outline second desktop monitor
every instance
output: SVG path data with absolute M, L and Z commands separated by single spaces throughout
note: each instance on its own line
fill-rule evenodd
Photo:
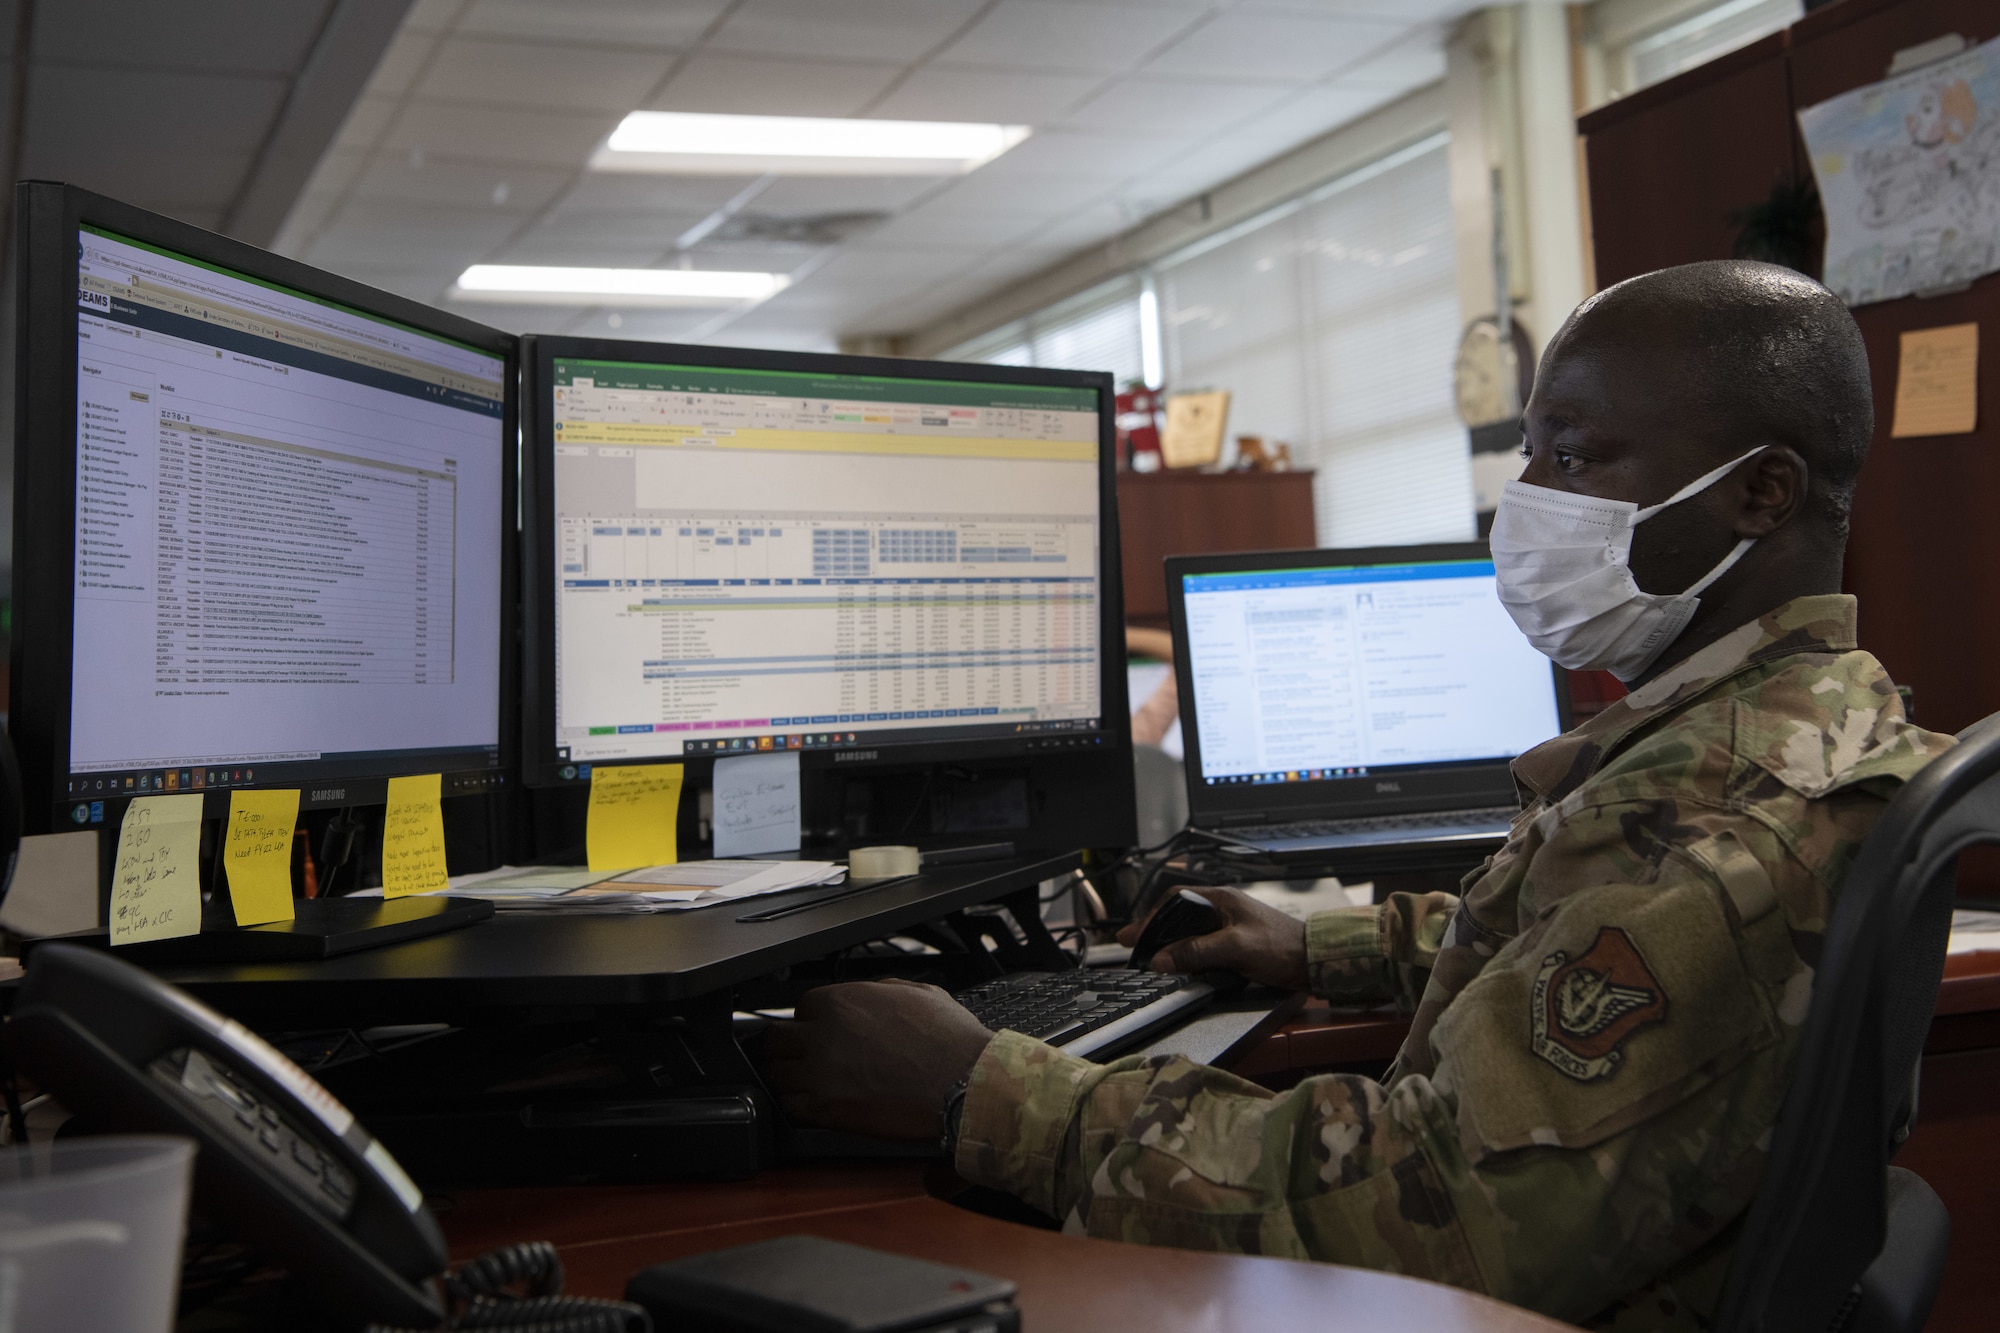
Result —
M 863 374 L 850 359 L 539 339 L 527 351 L 537 476 L 529 577 L 538 583 L 541 718 L 530 722 L 530 754 L 557 780 L 591 765 L 775 749 L 833 750 L 919 757 L 943 743 L 956 753 L 1102 744 L 1124 729 L 1105 725 L 1125 703 L 1105 697 L 1107 630 L 1116 630 L 1115 569 L 1106 583 L 1105 377 L 1071 372 L 997 371 L 913 367 L 911 375 Z

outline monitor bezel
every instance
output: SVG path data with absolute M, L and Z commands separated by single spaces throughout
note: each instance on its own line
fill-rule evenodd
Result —
M 1471 560 L 1491 561 L 1490 547 L 1486 541 L 1401 546 L 1274 551 L 1170 557 L 1164 567 L 1183 734 L 1185 778 L 1192 821 L 1198 826 L 1283 820 L 1324 814 L 1334 802 L 1356 817 L 1406 813 L 1476 804 L 1501 805 L 1518 799 L 1509 758 L 1499 757 L 1446 764 L 1398 767 L 1395 773 L 1291 782 L 1207 784 L 1202 774 L 1199 719 L 1194 704 L 1194 677 L 1187 631 L 1185 576 Z M 1567 671 L 1550 662 L 1551 682 L 1557 707 L 1559 734 L 1573 725 Z
M 555 570 L 549 555 L 554 538 L 552 380 L 557 359 L 609 360 L 739 369 L 965 381 L 1088 389 L 1098 393 L 1099 608 L 1101 722 L 1097 750 L 1130 754 L 1130 721 L 1126 687 L 1123 610 L 1115 462 L 1115 385 L 1109 373 L 864 356 L 528 334 L 523 340 L 523 664 L 522 777 L 528 786 L 559 787 L 585 783 L 580 764 L 559 759 L 555 742 L 554 659 Z M 1047 741 L 1028 738 L 965 739 L 948 737 L 890 745 L 861 739 L 853 748 L 799 751 L 806 768 L 907 765 L 950 760 L 1000 759 L 1048 754 Z M 664 754 L 609 764 L 684 763 L 697 772 L 711 771 L 715 755 Z
M 137 791 L 80 797 L 67 791 L 73 656 L 75 559 L 78 231 L 92 226 L 472 346 L 501 357 L 504 403 L 501 427 L 502 504 L 494 557 L 500 561 L 499 682 L 496 719 L 498 766 L 471 751 L 414 764 L 369 759 L 329 766 L 324 773 L 204 789 L 206 815 L 224 813 L 230 790 L 298 787 L 305 809 L 377 804 L 385 799 L 389 777 L 441 771 L 443 795 L 464 795 L 512 788 L 518 763 L 518 339 L 511 334 L 162 215 L 64 183 L 27 181 L 16 186 L 16 424 L 14 565 L 9 730 L 22 768 L 26 832 L 107 823 Z

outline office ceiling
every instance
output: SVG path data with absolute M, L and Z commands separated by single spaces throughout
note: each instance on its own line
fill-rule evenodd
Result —
M 473 262 L 605 266 L 687 265 L 791 273 L 794 285 L 758 307 L 720 312 L 476 305 L 466 313 L 516 329 L 827 348 L 840 336 L 897 333 L 959 308 L 1443 75 L 1442 23 L 1474 6 L 1466 0 L 569 0 L 418 0 L 279 236 L 288 253 L 428 301 L 443 301 L 456 275 Z M 592 174 L 585 162 L 628 110 L 644 109 L 1027 123 L 1034 137 L 973 174 L 939 178 L 780 178 L 744 195 L 752 179 Z
M 261 244 L 269 243 L 388 46 L 409 6 L 404 0 L 0 0 L 0 88 L 0 142 L 14 177 L 65 180 Z

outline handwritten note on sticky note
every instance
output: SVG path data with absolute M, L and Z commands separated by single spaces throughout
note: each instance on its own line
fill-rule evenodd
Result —
M 199 847 L 203 799 L 199 794 L 134 798 L 123 817 L 114 871 L 110 907 L 110 938 L 113 945 L 196 934 L 200 932 L 202 911 L 199 883 Z
M 714 770 L 713 791 L 714 804 L 713 825 L 714 854 L 718 859 L 799 849 L 801 838 L 799 755 L 793 750 L 780 753 L 748 755 L 717 759 Z
M 390 779 L 384 822 L 382 873 L 384 897 L 391 898 L 448 888 L 444 834 L 440 804 L 441 774 Z
M 1977 422 L 1978 323 L 1962 324 L 1902 332 L 1892 431 L 1892 437 L 1901 438 L 1971 433 Z
M 224 850 L 224 868 L 236 922 L 240 927 L 294 919 L 291 877 L 291 854 L 301 793 L 297 789 L 255 792 L 233 791 Z
M 597 767 L 592 774 L 586 838 L 588 867 L 592 870 L 617 870 L 674 863 L 677 859 L 676 823 L 684 770 L 681 764 Z

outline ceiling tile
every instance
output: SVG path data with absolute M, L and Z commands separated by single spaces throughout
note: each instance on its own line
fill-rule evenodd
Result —
M 990 122 L 1007 124 L 1044 125 L 1060 120 L 1061 114 L 1097 88 L 1103 79 L 1098 75 L 1079 73 L 1067 74 L 932 67 L 919 69 L 868 112 L 872 116 L 903 119 Z
M 1397 37 L 1404 26 L 1381 21 L 1356 20 L 1299 14 L 1230 12 L 1218 15 L 1152 59 L 1144 68 L 1149 73 L 1282 81 L 1312 79 L 1350 64 Z
M 115 78 L 81 79 L 64 67 L 36 66 L 29 79 L 25 139 L 19 173 L 24 178 L 62 179 L 145 206 L 179 213 L 192 204 L 214 212 L 236 196 L 284 96 L 282 80 L 231 76 L 122 71 Z
M 586 3 L 552 3 L 548 0 L 474 0 L 458 24 L 458 32 L 502 36 L 539 38 L 583 44 L 639 45 L 659 49 L 681 49 L 693 45 L 728 5 L 729 0 L 596 0 Z
M 666 74 L 672 57 L 658 52 L 605 50 L 546 42 L 534 43 L 454 37 L 446 42 L 417 86 L 416 95 L 428 99 L 520 107 L 585 110 L 624 113 L 636 107 Z
M 1226 83 L 1179 78 L 1152 78 L 1137 76 L 1123 80 L 1070 114 L 1065 123 L 1074 128 L 1158 134 L 1218 129 L 1248 117 L 1276 103 L 1290 91 L 1281 85 Z
M 619 123 L 616 115 L 522 110 L 500 107 L 469 107 L 456 104 L 418 101 L 406 105 L 385 136 L 384 147 L 399 152 L 419 151 L 427 156 L 452 156 L 475 160 L 516 162 L 578 168 Z
M 1388 88 L 1398 92 L 1412 90 L 1442 80 L 1445 76 L 1445 57 L 1442 40 L 1434 31 L 1420 30 L 1409 38 L 1394 44 L 1337 73 L 1330 82 L 1336 84 Z
M 1114 201 L 1090 205 L 1069 214 L 1034 236 L 1032 244 L 1060 257 L 1103 242 L 1129 229 L 1142 219 Z
M 943 278 L 977 261 L 986 251 L 969 245 L 933 250 L 905 250 L 897 247 L 869 248 L 864 241 L 847 245 L 800 284 L 802 290 L 809 283 L 814 290 L 870 292 L 889 289 L 904 290 L 910 285 Z
M 543 209 L 570 181 L 572 173 L 556 169 L 426 160 L 422 166 L 414 166 L 405 155 L 378 156 L 361 175 L 353 187 L 354 197 L 405 200 L 415 203 L 441 204 L 521 215 Z
M 570 323 L 584 314 L 585 308 L 536 304 L 512 305 L 455 299 L 444 294 L 449 291 L 448 285 L 435 301 L 439 306 L 463 317 L 515 334 L 563 332 Z
M 1040 175 L 1095 176 L 1114 181 L 1148 168 L 1180 147 L 1186 136 L 1162 137 L 1056 129 L 1039 131 L 997 159 L 977 169 L 973 177 Z
M 779 180 L 755 198 L 748 208 L 748 212 L 793 215 L 845 212 L 898 211 L 941 187 L 944 178 L 922 177 L 826 177 L 788 177 Z
M 842 0 L 836 5 L 823 0 L 744 0 L 709 41 L 711 49 L 755 54 L 839 57 L 901 61 L 915 60 L 946 39 L 978 11 L 982 0 Z
M 630 309 L 620 310 L 600 307 L 575 312 L 563 321 L 562 330 L 564 334 L 656 342 L 685 342 L 694 332 L 713 322 L 719 312 L 714 309 Z
M 846 248 L 863 247 L 876 250 L 906 246 L 928 249 L 960 250 L 969 247 L 992 247 L 1022 238 L 1047 222 L 1046 215 L 1031 211 L 973 211 L 947 215 L 924 208 L 899 216 L 857 238 Z
M 181 70 L 287 75 L 298 71 L 316 40 L 331 4 L 329 0 L 296 0 L 292 3 L 272 3 L 268 0 L 203 0 L 195 19 L 181 5 L 108 0 L 64 0 L 35 7 L 33 53 L 36 62 L 126 66 L 150 71 Z
M 399 95 L 406 91 L 438 45 L 436 35 L 405 28 L 400 31 L 376 67 L 367 85 L 367 92 L 374 94 Z
M 527 260 L 516 257 L 508 262 L 572 263 L 614 266 L 627 263 L 654 263 L 669 250 L 676 238 L 705 215 L 700 211 L 680 212 L 650 211 L 643 213 L 553 213 L 515 239 L 515 248 L 573 252 L 577 258 Z M 588 257 L 593 246 L 602 251 L 604 258 L 592 262 Z
M 309 262 L 338 266 L 353 264 L 412 268 L 472 263 L 519 228 L 521 219 L 489 211 L 425 206 L 397 201 L 350 199 L 342 209 L 336 227 L 330 228 L 319 237 L 306 257 Z
M 404 21 L 405 30 L 438 31 L 448 27 L 465 6 L 465 0 L 415 0 Z
M 356 148 L 370 151 L 375 147 L 401 105 L 394 96 L 370 94 L 357 99 L 336 137 L 335 149 Z
M 958 217 L 968 213 L 1005 212 L 1036 214 L 1049 219 L 1085 205 L 1110 191 L 1115 184 L 1102 178 L 1070 176 L 988 176 L 976 173 L 962 178 L 922 206 L 918 213 L 924 217 Z
M 1434 23 L 1464 15 L 1486 6 L 1491 0 L 1250 0 L 1241 7 L 1246 11 L 1264 13 L 1308 13 L 1327 14 L 1343 17 L 1376 17 L 1408 23 Z
M 324 155 L 307 183 L 306 193 L 342 194 L 349 189 L 365 167 L 373 160 L 373 155 L 365 149 L 334 147 Z
M 361 263 L 351 263 L 340 269 L 343 275 L 360 282 L 420 301 L 434 302 L 447 290 L 462 270 L 462 265 L 405 266 Z
M 740 194 L 747 183 L 740 177 L 660 176 L 620 173 L 585 173 L 556 206 L 555 214 L 610 213 L 640 214 L 658 212 L 701 219 Z
M 1077 0 L 1004 0 L 936 58 L 940 63 L 956 65 L 1007 66 L 1039 71 L 1072 70 L 1115 72 L 1133 68 L 1152 52 L 1200 21 L 1197 14 L 1171 7 L 1081 3 Z
M 846 116 L 856 114 L 893 81 L 902 67 L 886 63 L 770 59 L 703 52 L 689 60 L 661 94 L 647 104 L 651 109 L 740 114 L 819 116 Z

